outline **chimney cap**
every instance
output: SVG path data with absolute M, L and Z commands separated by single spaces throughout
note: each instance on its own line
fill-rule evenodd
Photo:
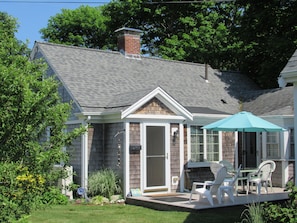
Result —
M 114 31 L 116 32 L 120 32 L 132 34 L 138 34 L 140 35 L 143 31 L 139 29 L 125 27 L 121 27 L 123 28 L 120 28 Z

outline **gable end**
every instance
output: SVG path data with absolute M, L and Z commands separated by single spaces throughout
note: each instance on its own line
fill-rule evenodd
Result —
M 136 114 L 145 114 L 162 115 L 176 115 L 171 110 L 158 99 L 155 97 L 149 101 L 142 106 L 133 113 Z

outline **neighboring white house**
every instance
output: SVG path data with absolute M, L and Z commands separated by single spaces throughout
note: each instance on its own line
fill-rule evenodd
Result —
M 290 59 L 285 67 L 282 71 L 279 78 L 279 86 L 283 88 L 286 87 L 287 84 L 290 83 L 294 85 L 294 117 L 295 117 L 297 117 L 297 50 L 296 50 Z M 295 185 L 297 185 L 297 165 L 295 165 Z M 295 144 L 295 149 L 294 147 L 295 153 L 295 160 L 297 160 L 297 144 Z M 294 141 L 297 142 L 297 131 L 294 131 Z M 294 121 L 294 129 L 296 129 L 297 125 L 297 119 L 295 118 Z

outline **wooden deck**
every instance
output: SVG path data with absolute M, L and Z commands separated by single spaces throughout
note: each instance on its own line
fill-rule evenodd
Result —
M 254 191 L 248 195 L 244 194 L 238 194 L 238 196 L 234 196 L 235 200 L 234 204 L 226 195 L 223 199 L 222 203 L 218 204 L 217 198 L 214 198 L 214 204 L 215 205 L 211 206 L 206 198 L 201 198 L 198 202 L 197 198 L 198 198 L 196 194 L 193 195 L 192 201 L 190 204 L 189 199 L 190 193 L 175 193 L 165 194 L 151 195 L 132 197 L 126 197 L 126 203 L 128 204 L 141 206 L 157 210 L 172 211 L 183 211 L 190 212 L 209 209 L 218 208 L 223 208 L 235 206 L 242 206 L 254 203 L 269 201 L 283 201 L 288 199 L 288 192 L 285 192 L 283 188 L 278 188 L 274 187 L 272 192 L 270 191 L 266 194 L 263 190 L 261 195 L 257 195 Z

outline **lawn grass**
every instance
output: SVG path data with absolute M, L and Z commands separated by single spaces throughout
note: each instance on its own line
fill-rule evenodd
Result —
M 68 205 L 54 206 L 33 212 L 29 219 L 30 223 L 41 223 L 39 222 L 48 223 L 96 223 L 100 222 L 105 223 L 169 223 L 190 223 L 194 222 L 209 223 L 230 223 L 239 222 L 243 207 L 236 207 L 225 209 L 214 209 L 206 211 L 191 213 L 187 212 L 165 211 L 158 211 L 142 207 L 131 205 L 117 205 L 119 204 L 101 206 L 91 205 L 84 205 L 70 204 Z

